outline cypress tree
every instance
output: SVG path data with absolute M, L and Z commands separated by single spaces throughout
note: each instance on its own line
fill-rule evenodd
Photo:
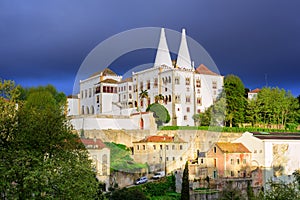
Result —
M 189 188 L 189 175 L 188 166 L 188 162 L 186 162 L 185 167 L 183 174 L 182 183 L 181 196 L 181 200 L 188 200 L 190 199 Z

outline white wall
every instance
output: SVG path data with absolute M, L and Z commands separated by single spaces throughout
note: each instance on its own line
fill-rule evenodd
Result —
M 77 130 L 82 130 L 80 129 L 89 130 L 95 130 L 93 129 L 100 130 L 112 129 L 119 130 L 117 129 L 131 130 L 140 129 L 139 124 L 141 116 L 138 114 L 139 115 L 134 115 L 130 117 L 126 118 L 125 117 L 121 118 L 116 116 L 99 117 L 95 116 L 84 116 L 81 118 L 75 118 L 71 119 L 71 125 L 72 123 L 74 129 Z M 142 117 L 144 121 L 144 128 L 145 130 L 149 130 L 151 125 L 151 117 L 152 113 L 148 113 L 146 114 L 142 114 Z

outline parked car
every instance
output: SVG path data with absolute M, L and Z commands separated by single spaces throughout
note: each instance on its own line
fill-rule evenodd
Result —
M 138 178 L 135 182 L 136 185 L 145 183 L 149 180 L 148 179 L 147 177 L 142 177 Z
M 164 171 L 160 171 L 153 174 L 155 175 L 151 178 L 155 179 L 159 179 L 165 176 L 165 172 Z

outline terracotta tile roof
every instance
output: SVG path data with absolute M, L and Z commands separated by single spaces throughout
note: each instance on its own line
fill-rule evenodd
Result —
M 252 153 L 241 143 L 237 143 L 223 142 L 220 142 L 216 143 L 216 146 L 218 146 L 222 152 L 227 153 Z
M 106 147 L 106 145 L 101 141 L 103 140 L 97 139 L 91 139 L 85 138 L 81 138 L 81 142 L 84 144 L 87 149 L 102 149 Z
M 249 93 L 257 93 L 261 91 L 261 89 L 257 88 L 248 92 Z
M 185 141 L 180 138 L 176 136 L 149 136 L 137 142 L 133 142 L 136 143 L 143 143 L 147 142 L 160 143 L 186 143 Z
M 202 64 L 200 65 L 196 68 L 196 73 L 201 74 L 211 75 L 215 75 L 219 76 L 219 74 L 218 74 L 214 72 L 213 72 L 206 67 L 206 66 Z
M 132 77 L 128 77 L 130 78 L 127 78 L 121 81 L 120 83 L 129 82 L 133 82 L 133 81 Z
M 119 83 L 119 82 L 113 79 L 106 79 L 102 81 L 100 82 L 102 83 Z
M 106 68 L 102 71 L 100 71 L 96 72 L 89 77 L 92 77 L 98 75 L 102 73 L 103 76 L 110 76 L 108 75 L 113 76 L 117 76 L 117 74 L 110 69 L 108 68 Z

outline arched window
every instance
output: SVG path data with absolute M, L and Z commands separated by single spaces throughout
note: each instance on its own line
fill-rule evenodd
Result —
M 81 113 L 83 116 L 84 114 L 84 106 L 82 106 Z
M 91 114 L 94 114 L 94 106 L 91 106 Z
M 170 103 L 171 101 L 171 95 L 169 95 L 169 99 L 168 99 Z
M 87 105 L 86 108 L 86 114 L 89 114 L 89 109 Z
M 102 157 L 102 173 L 105 177 L 107 174 L 107 156 L 105 153 Z
M 139 125 L 140 129 L 143 130 L 144 128 L 144 122 L 143 118 L 140 118 Z
M 171 77 L 169 76 L 168 82 L 171 83 Z

